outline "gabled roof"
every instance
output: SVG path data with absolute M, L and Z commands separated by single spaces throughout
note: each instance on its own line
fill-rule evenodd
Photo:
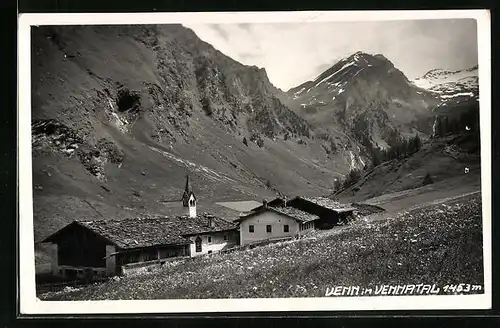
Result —
M 139 248 L 160 245 L 184 245 L 192 243 L 187 237 L 192 235 L 236 229 L 236 225 L 222 219 L 205 213 L 193 218 L 186 216 L 170 217 L 147 217 L 119 219 L 86 221 L 76 221 L 71 224 L 77 224 L 90 230 L 109 241 L 118 247 L 124 249 Z M 51 240 L 59 231 L 45 239 L 45 241 Z M 209 226 L 209 219 L 213 221 L 213 226 Z
M 280 206 L 284 203 L 284 200 L 283 199 L 278 197 L 270 201 L 268 201 L 267 205 L 271 207 L 275 207 Z M 254 211 L 262 209 L 264 205 L 259 205 L 259 206 L 252 208 L 251 211 Z
M 263 207 L 248 214 L 244 215 L 234 221 L 239 222 L 243 221 L 252 216 L 257 215 L 264 212 L 269 211 L 284 215 L 296 220 L 301 223 L 312 221 L 319 219 L 318 216 L 295 208 L 289 207 L 273 207 L 267 206 L 269 207 Z
M 337 202 L 325 197 L 302 197 L 300 196 L 296 199 L 301 199 L 314 204 L 328 209 L 337 212 L 347 212 L 356 210 L 356 208 L 348 204 L 344 204 Z
M 241 201 L 223 202 L 219 202 L 214 204 L 225 207 L 233 210 L 239 212 L 249 212 L 261 206 L 263 204 L 262 203 L 252 200 L 249 200 L 245 201 Z

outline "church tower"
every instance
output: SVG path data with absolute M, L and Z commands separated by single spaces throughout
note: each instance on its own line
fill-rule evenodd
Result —
M 192 189 L 191 183 L 190 180 L 188 173 L 186 176 L 186 180 L 185 189 L 182 198 L 183 207 L 188 207 L 189 209 L 189 216 L 192 218 L 196 217 L 196 197 Z

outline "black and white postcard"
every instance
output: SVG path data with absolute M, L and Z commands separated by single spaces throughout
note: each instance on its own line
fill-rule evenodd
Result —
M 395 11 L 125 14 L 21 14 L 19 21 L 19 173 L 20 307 L 22 313 L 158 313 L 351 310 L 487 309 L 491 307 L 491 251 L 490 20 L 487 10 Z

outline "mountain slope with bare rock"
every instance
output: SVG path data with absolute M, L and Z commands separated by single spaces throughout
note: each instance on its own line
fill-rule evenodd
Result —
M 37 240 L 75 219 L 126 217 L 143 213 L 171 214 L 182 209 L 170 208 L 171 201 L 180 199 L 186 172 L 190 172 L 201 211 L 208 210 L 217 214 L 220 207 L 211 205 L 215 201 L 257 199 L 275 196 L 278 192 L 306 194 L 324 194 L 332 189 L 333 179 L 350 169 L 351 161 L 345 150 L 325 146 L 325 141 L 310 136 L 310 123 L 293 112 L 278 99 L 280 91 L 270 83 L 265 70 L 240 64 L 199 39 L 192 31 L 179 25 L 157 26 L 47 26 L 32 28 L 32 117 L 35 232 Z
M 365 147 L 387 148 L 393 140 L 405 133 L 411 133 L 420 132 L 429 135 L 431 123 L 429 119 L 431 109 L 437 104 L 437 99 L 432 93 L 417 87 L 385 57 L 381 54 L 373 55 L 361 52 L 357 52 L 352 55 L 339 61 L 312 81 L 308 81 L 288 91 L 289 100 L 287 104 L 301 116 L 309 120 L 316 130 L 334 131 L 342 130 Z

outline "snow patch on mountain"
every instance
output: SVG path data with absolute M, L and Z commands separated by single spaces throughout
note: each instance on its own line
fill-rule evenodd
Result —
M 455 104 L 460 102 L 467 101 L 474 98 L 478 99 L 479 94 L 478 73 L 478 66 L 467 69 L 454 71 L 439 69 L 435 69 L 428 72 L 421 77 L 413 80 L 412 83 L 417 86 L 433 93 L 437 95 L 442 102 L 436 107 L 441 107 L 453 103 Z
M 305 89 L 304 87 L 302 88 L 298 91 L 294 93 L 293 99 L 297 99 L 300 95 Z
M 428 72 L 421 77 L 416 78 L 412 82 L 417 86 L 424 89 L 431 89 L 436 86 L 445 84 L 450 83 L 471 84 L 472 85 L 477 84 L 478 71 L 478 67 L 476 66 L 469 69 L 453 71 L 440 69 L 435 69 Z
M 343 65 L 340 69 L 336 71 L 332 74 L 323 79 L 314 86 L 314 88 L 318 87 L 318 86 L 331 78 L 335 75 L 347 68 L 356 64 L 353 62 L 348 62 L 347 64 Z M 309 90 L 308 91 L 309 93 Z
M 445 99 L 449 98 L 452 98 L 462 96 L 469 96 L 471 97 L 475 95 L 471 92 L 460 92 L 462 93 L 458 93 L 450 95 L 443 95 L 440 97 Z

